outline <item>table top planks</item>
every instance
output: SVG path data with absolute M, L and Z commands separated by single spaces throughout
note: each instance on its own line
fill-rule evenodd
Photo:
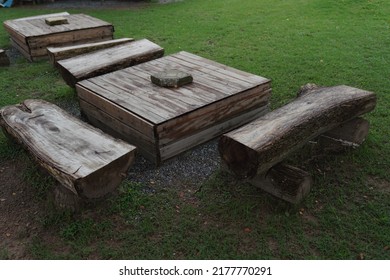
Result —
M 71 15 L 64 15 L 62 16 L 68 20 L 68 24 L 63 24 L 59 25 L 51 26 L 45 23 L 45 17 L 41 17 L 22 20 L 8 20 L 4 22 L 4 26 L 22 35 L 27 38 L 30 37 L 36 37 L 59 33 L 85 29 L 101 27 L 108 26 L 112 26 L 112 24 L 96 18 L 83 14 L 73 14 Z
M 158 125 L 193 111 L 251 89 L 270 82 L 269 79 L 241 71 L 184 51 L 107 74 L 79 82 L 78 86 L 83 87 L 108 100 L 152 123 Z M 187 72 L 193 76 L 193 82 L 178 88 L 162 88 L 150 82 L 150 75 L 167 69 L 173 69 Z

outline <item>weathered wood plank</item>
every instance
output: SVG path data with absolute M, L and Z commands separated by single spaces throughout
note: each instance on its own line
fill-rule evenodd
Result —
M 79 81 L 103 74 L 134 65 L 154 59 L 162 56 L 164 52 L 164 49 L 149 40 L 144 39 L 120 45 L 91 53 L 63 60 L 58 62 L 58 67 L 63 77 L 67 84 L 73 87 Z
M 201 57 L 194 54 L 183 51 L 182 51 L 177 54 L 179 55 L 182 60 L 186 57 L 187 57 L 193 61 L 198 61 L 203 65 L 207 65 L 208 68 L 211 65 L 216 67 L 212 69 L 225 74 L 230 73 L 227 75 L 232 75 L 232 77 L 237 77 L 242 80 L 244 81 L 248 81 L 256 83 L 265 83 L 270 81 L 269 79 L 250 73 L 219 63 L 218 62 Z
M 162 161 L 164 161 L 189 149 L 206 142 L 210 140 L 219 136 L 227 131 L 234 129 L 251 121 L 265 114 L 269 111 L 269 106 L 262 106 L 264 107 L 251 108 L 235 116 L 225 119 L 218 123 L 210 122 L 209 126 L 202 127 L 198 127 L 198 131 L 192 131 L 192 133 L 186 135 L 186 137 L 179 139 L 172 139 L 168 144 L 164 144 L 160 143 L 159 153 Z
M 179 65 L 170 59 L 168 60 L 168 56 L 160 60 L 153 61 L 147 65 L 140 66 L 151 69 L 154 65 L 155 69 L 167 68 L 180 70 L 184 71 L 188 71 L 193 77 L 195 79 L 193 80 L 206 85 L 226 94 L 226 95 L 230 95 L 235 94 L 238 90 L 242 89 L 242 88 L 229 83 L 229 79 L 221 79 L 217 77 L 208 75 L 197 70 L 196 67 L 193 68 L 190 66 Z
M 126 124 L 129 124 L 134 129 L 145 135 L 148 139 L 155 139 L 156 137 L 153 124 L 130 111 L 126 109 L 126 99 L 122 102 L 114 98 L 113 100 L 107 99 L 105 93 L 109 93 L 107 89 L 104 89 L 105 91 L 89 81 L 90 80 L 84 80 L 76 85 L 77 92 L 79 99 L 83 100 L 87 102 L 97 108 L 99 108 L 111 116 Z M 82 106 L 82 110 L 87 116 L 90 115 L 88 109 L 84 110 Z M 92 90 L 96 90 L 100 93 L 97 93 Z M 114 102 L 114 100 L 118 102 Z
M 118 45 L 134 41 L 134 38 L 120 38 L 122 39 L 109 40 L 101 42 L 74 45 L 62 47 L 51 47 L 47 48 L 48 55 L 50 60 L 53 65 L 56 65 L 57 61 L 77 56 L 83 54 Z
M 107 77 L 112 75 L 103 75 L 97 77 L 79 82 L 76 86 L 80 84 L 93 92 L 98 93 L 98 95 L 111 102 L 119 105 L 126 110 L 153 124 L 153 125 L 160 122 L 164 121 L 167 117 L 167 112 L 159 109 L 155 107 L 151 107 L 149 103 L 146 102 L 142 99 L 128 91 L 122 89 L 127 85 L 124 85 L 119 82 L 115 84 L 115 80 L 107 80 Z
M 156 155 L 156 145 L 152 142 L 153 138 L 148 137 L 132 127 L 129 123 L 125 123 L 117 119 L 100 109 L 85 101 L 81 99 L 79 99 L 81 111 L 87 116 L 88 122 L 101 129 L 105 132 L 117 138 L 124 140 L 133 145 L 137 147 L 138 151 L 143 154 L 147 153 L 152 155 Z M 86 115 L 85 112 L 89 112 Z
M 292 152 L 296 150 L 315 137 L 345 122 L 370 111 L 374 109 L 376 104 L 376 97 L 374 93 L 346 86 L 337 86 L 333 87 L 314 89 L 286 105 L 236 130 L 222 136 L 219 143 L 219 149 L 221 157 L 232 171 L 239 177 L 250 177 L 267 172 L 270 168 L 281 161 Z
M 58 12 L 60 13 L 55 13 L 39 15 L 27 17 L 20 18 L 9 20 L 7 21 L 19 21 L 35 19 L 44 19 L 50 17 L 58 17 L 71 15 L 67 12 Z
M 159 89 L 163 97 L 168 97 L 173 95 L 180 99 L 181 101 L 190 106 L 202 104 L 211 103 L 222 98 L 226 98 L 226 93 L 215 89 L 201 80 L 196 76 L 192 83 L 175 89 Z M 148 63 L 148 65 L 143 64 L 135 66 L 134 68 L 123 70 L 130 75 L 144 79 L 144 86 L 139 86 L 141 90 L 156 91 L 156 87 L 148 82 L 150 79 L 150 75 L 163 69 L 165 69 L 160 66 L 152 65 L 155 63 Z M 187 69 L 179 68 L 183 71 L 188 71 L 192 76 L 191 72 Z M 146 99 L 149 96 L 145 96 Z
M 263 91 L 261 86 L 255 88 L 238 94 L 233 96 L 227 100 L 221 100 L 199 109 L 173 119 L 159 125 L 157 129 L 160 144 L 166 144 L 186 136 L 192 134 L 211 123 L 216 123 L 231 118 L 236 115 L 240 115 L 248 109 L 261 108 L 268 105 L 271 94 L 271 89 Z
M 61 46 L 81 43 L 86 42 L 94 42 L 103 41 L 103 38 L 108 38 L 111 40 L 113 36 L 113 31 L 112 27 L 108 26 L 106 27 L 86 28 L 78 30 L 62 32 L 54 33 L 46 35 L 32 36 L 27 38 L 27 43 L 30 49 L 36 49 L 43 48 L 45 49 L 50 46 Z
M 226 93 L 215 89 L 209 85 L 205 84 L 201 80 L 197 79 L 190 84 L 192 85 L 188 85 L 174 89 L 173 93 L 178 96 L 184 96 L 186 100 L 189 98 L 194 100 L 196 102 L 200 101 L 204 104 L 208 104 L 224 98 L 227 96 Z M 144 65 L 140 65 L 132 69 L 132 74 L 139 77 L 146 79 L 152 73 L 156 71 L 161 68 L 152 66 L 144 67 Z M 194 102 L 185 102 L 190 105 Z
M 259 76 L 251 74 L 246 73 L 246 76 L 241 75 L 236 72 L 233 68 L 227 66 L 219 67 L 211 63 L 206 60 L 203 61 L 201 57 L 198 59 L 194 59 L 194 57 L 189 57 L 183 53 L 179 53 L 174 55 L 170 56 L 170 59 L 175 60 L 177 64 L 182 65 L 187 65 L 198 70 L 205 75 L 211 75 L 223 80 L 229 81 L 229 84 L 237 85 L 239 88 L 242 87 L 247 88 L 260 83 L 265 83 L 270 80 Z
M 65 187 L 81 197 L 92 198 L 101 197 L 114 189 L 122 180 L 133 160 L 135 147 L 105 134 L 89 125 L 71 116 L 57 106 L 41 100 L 26 100 L 20 105 L 3 107 L 0 111 L 0 123 L 7 133 L 13 137 L 28 150 L 35 160 Z
M 25 50 L 24 47 L 23 47 L 19 44 L 20 43 L 16 41 L 11 38 L 10 39 L 11 45 L 17 49 L 27 60 L 31 62 L 32 60 L 32 58 L 28 50 Z
M 194 105 L 189 105 L 189 101 L 186 96 L 182 96 L 172 93 L 172 90 L 158 87 L 152 84 L 148 74 L 147 79 L 138 75 L 134 75 L 134 72 L 141 74 L 137 71 L 132 71 L 133 75 L 126 76 L 126 69 L 125 71 L 102 77 L 98 77 L 97 80 L 103 80 L 116 89 L 120 91 L 120 95 L 125 94 L 125 96 L 129 96 L 129 100 L 134 99 L 144 108 L 136 108 L 139 106 L 135 106 L 135 111 L 147 119 L 156 120 L 150 113 L 150 111 L 160 116 L 160 122 L 173 117 L 177 114 L 186 112 L 189 106 L 195 106 L 199 104 L 196 99 L 193 101 Z M 134 108 L 134 103 L 132 101 L 133 106 Z
M 21 20 L 7 20 L 3 24 L 22 34 L 26 37 L 33 37 L 53 34 L 54 33 L 63 32 L 69 30 L 79 30 L 87 28 L 108 27 L 112 27 L 112 24 L 96 18 L 94 18 L 84 14 L 72 14 L 70 15 L 64 15 L 62 16 L 68 19 L 69 24 L 65 25 L 55 26 L 50 26 L 45 23 L 45 19 L 52 16 L 51 15 L 40 17 Z

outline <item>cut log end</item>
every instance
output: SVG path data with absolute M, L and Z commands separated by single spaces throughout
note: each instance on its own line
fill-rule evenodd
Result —
M 220 155 L 223 160 L 224 164 L 228 167 L 228 169 L 234 173 L 234 175 L 241 179 L 250 178 L 254 177 L 256 175 L 258 167 L 257 154 L 250 149 L 238 142 L 234 141 L 227 137 L 222 136 L 219 141 L 218 147 Z

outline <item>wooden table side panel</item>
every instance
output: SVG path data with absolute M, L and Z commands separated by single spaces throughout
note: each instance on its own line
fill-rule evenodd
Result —
M 101 88 L 90 86 L 94 84 L 87 81 L 83 81 L 82 84 L 77 84 L 76 87 L 77 93 L 79 98 L 98 108 L 119 121 L 128 125 L 132 127 L 136 130 L 150 139 L 156 138 L 153 124 L 129 111 L 126 107 L 121 106 L 121 102 L 117 103 L 113 103 L 112 100 L 106 98 L 96 93 L 93 89 L 99 89 Z
M 27 41 L 25 36 L 19 32 L 11 28 L 7 25 L 4 23 L 3 25 L 10 37 L 15 40 L 20 42 L 21 44 L 26 45 L 27 45 Z
M 269 110 L 268 106 L 265 106 L 257 108 L 252 108 L 234 117 L 219 123 L 214 124 L 197 132 L 186 137 L 172 142 L 166 145 L 161 146 L 160 149 L 161 161 L 166 160 L 183 152 L 189 150 L 189 149 L 213 139 L 226 132 L 241 126 L 267 113 Z
M 206 126 L 210 123 L 214 123 L 230 117 L 255 106 L 262 107 L 268 105 L 271 92 L 271 88 L 261 92 L 261 87 L 255 88 L 236 95 L 224 100 L 219 101 L 207 106 L 166 122 L 157 126 L 157 133 L 159 137 L 159 141 L 162 145 L 196 132 Z
M 113 36 L 113 32 L 111 27 L 96 27 L 98 28 L 85 29 L 69 31 L 61 33 L 47 34 L 47 35 L 27 37 L 27 41 L 30 48 L 46 48 L 49 46 L 58 46 L 66 44 L 74 44 L 80 42 L 88 42 L 88 39 L 96 39 L 110 37 L 111 40 Z
M 24 52 L 29 53 L 30 53 L 30 51 L 28 47 L 25 43 L 26 42 L 20 41 L 15 37 L 10 37 L 10 39 L 11 43 L 19 45 L 18 46 L 18 48 L 20 48 L 24 50 Z
M 105 112 L 99 108 L 89 103 L 82 99 L 79 99 L 80 107 L 83 113 L 87 116 L 88 120 L 91 120 L 91 123 L 105 132 L 115 137 L 120 138 L 141 149 L 149 152 L 154 154 L 156 151 L 156 145 L 153 138 L 148 137 L 139 131 L 130 126 L 132 124 L 124 123 Z
M 10 40 L 12 45 L 24 56 L 27 60 L 32 61 L 33 59 L 29 52 L 25 50 L 25 48 L 19 44 L 18 43 L 17 41 L 12 40 L 12 37 Z

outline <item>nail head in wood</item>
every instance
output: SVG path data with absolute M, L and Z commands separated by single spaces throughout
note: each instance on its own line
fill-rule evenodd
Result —
M 182 71 L 176 70 L 165 70 L 152 75 L 151 74 L 151 79 L 152 83 L 162 87 L 172 87 L 176 88 L 187 84 L 192 82 L 193 81 L 193 77 L 189 74 Z

